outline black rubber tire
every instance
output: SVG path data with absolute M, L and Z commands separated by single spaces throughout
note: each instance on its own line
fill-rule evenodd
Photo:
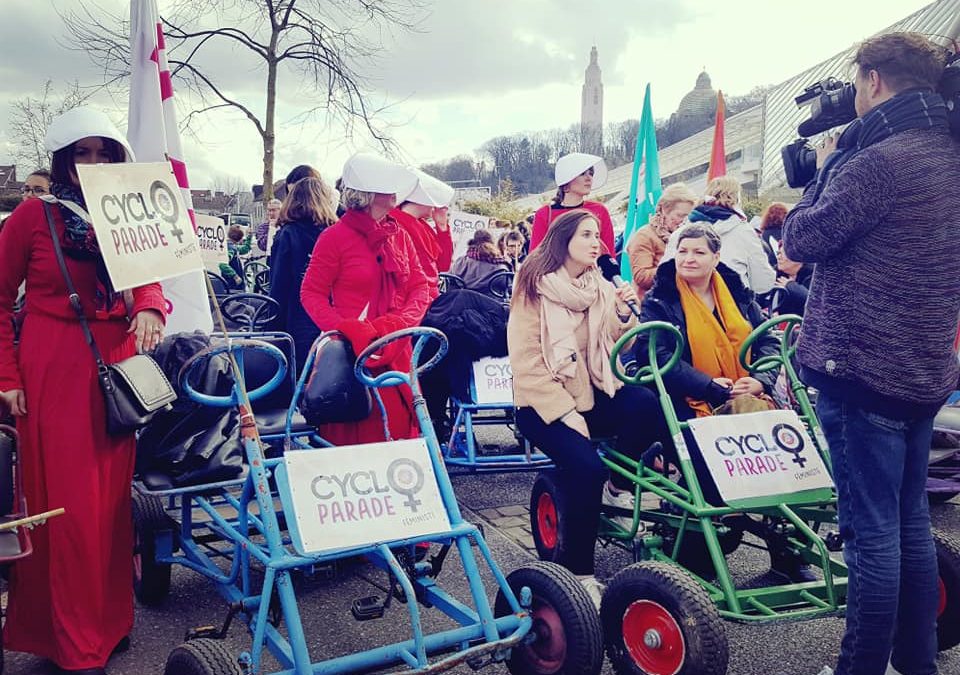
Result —
M 171 565 L 156 562 L 156 534 L 161 531 L 174 529 L 174 523 L 165 513 L 162 501 L 157 497 L 134 492 L 132 502 L 132 512 L 134 532 L 134 557 L 139 553 L 140 565 L 139 576 L 135 564 L 133 581 L 135 597 L 143 606 L 158 606 L 169 596 L 171 576 Z
M 566 508 L 566 495 L 563 495 L 554 469 L 539 473 L 531 490 L 530 513 L 531 530 L 539 559 L 568 567 L 569 555 L 567 548 L 566 518 L 564 512 Z M 552 523 L 554 536 L 542 531 L 544 527 L 550 527 Z M 552 505 L 553 512 L 547 514 L 548 505 Z
M 184 643 L 173 650 L 168 657 L 163 675 L 242 675 L 237 659 L 229 653 L 220 641 L 202 638 Z
M 508 670 L 514 675 L 598 675 L 603 663 L 603 638 L 599 619 L 594 603 L 584 587 L 570 571 L 554 563 L 539 561 L 520 567 L 507 575 L 507 582 L 518 598 L 524 585 L 532 592 L 533 631 L 539 636 L 548 636 L 547 613 L 558 618 L 565 646 L 562 663 L 550 663 L 538 662 L 538 647 L 542 648 L 544 643 L 536 641 L 513 648 L 506 662 Z M 502 591 L 498 591 L 495 603 L 495 616 L 503 616 L 512 613 Z
M 939 651 L 944 651 L 960 644 L 960 538 L 935 531 L 933 535 L 936 550 L 939 574 L 939 579 L 942 584 L 941 589 L 943 593 L 942 599 L 945 603 L 942 613 L 938 616 L 937 634 Z
M 726 675 L 728 663 L 728 642 L 723 622 L 715 605 L 701 586 L 684 571 L 672 564 L 646 561 L 626 567 L 612 579 L 604 592 L 600 613 L 607 655 L 617 675 L 646 675 L 631 655 L 624 641 L 623 622 L 626 612 L 635 602 L 643 600 L 655 603 L 668 613 L 676 623 L 683 638 L 682 662 L 677 675 Z

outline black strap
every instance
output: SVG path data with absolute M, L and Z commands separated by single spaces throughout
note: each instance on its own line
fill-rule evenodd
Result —
M 52 215 L 52 210 L 50 204 L 44 200 L 44 209 L 58 263 L 68 290 L 70 304 L 78 318 L 84 333 L 85 338 L 92 351 L 97 364 L 98 372 L 102 375 L 106 373 L 107 369 L 95 341 L 82 307 L 81 301 L 67 268 Z

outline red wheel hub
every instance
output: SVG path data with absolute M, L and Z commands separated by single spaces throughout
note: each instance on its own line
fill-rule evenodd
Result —
M 566 660 L 567 644 L 562 621 L 554 606 L 534 597 L 531 612 L 533 623 L 531 631 L 536 637 L 533 641 L 525 645 L 520 652 L 521 657 L 527 666 L 526 671 L 538 675 L 548 675 L 558 672 L 563 666 Z
M 942 577 L 938 578 L 939 597 L 939 601 L 937 613 L 938 618 L 943 615 L 947 607 L 948 601 L 946 587 Z
M 540 495 L 537 504 L 537 524 L 541 541 L 545 547 L 552 550 L 557 546 L 558 540 L 558 520 L 556 506 L 552 497 L 549 493 L 545 492 Z
M 685 642 L 678 623 L 670 613 L 658 603 L 647 600 L 637 600 L 628 607 L 624 614 L 622 622 L 622 634 L 627 651 L 640 670 L 651 675 L 676 675 L 682 667 L 685 659 Z

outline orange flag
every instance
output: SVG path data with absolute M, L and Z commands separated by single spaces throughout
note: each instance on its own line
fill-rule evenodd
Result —
M 725 107 L 722 90 L 718 94 L 713 143 L 708 172 L 708 181 L 720 176 L 726 175 L 724 131 Z

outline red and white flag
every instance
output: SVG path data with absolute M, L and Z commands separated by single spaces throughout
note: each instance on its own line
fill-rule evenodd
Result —
M 172 82 L 165 51 L 164 37 L 155 0 L 131 0 L 131 86 L 128 113 L 128 139 L 139 162 L 157 162 L 169 159 L 196 230 L 186 166 L 184 162 L 177 123 Z M 161 282 L 168 302 L 167 333 L 202 331 L 211 333 L 213 326 L 203 272 L 195 272 Z

